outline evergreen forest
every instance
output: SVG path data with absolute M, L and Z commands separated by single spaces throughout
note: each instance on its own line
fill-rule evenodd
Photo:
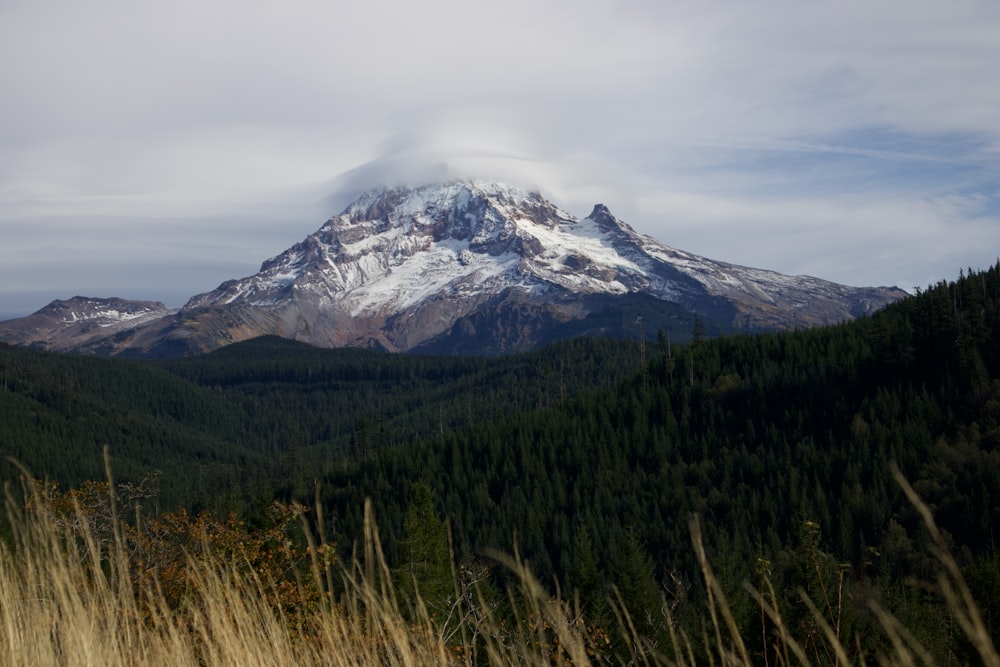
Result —
M 443 581 L 467 572 L 501 592 L 512 577 L 499 554 L 517 553 L 544 585 L 574 601 L 593 627 L 611 625 L 620 606 L 631 610 L 637 634 L 652 636 L 665 631 L 655 620 L 663 608 L 694 637 L 706 594 L 692 535 L 693 519 L 741 633 L 760 644 L 761 608 L 744 587 L 770 581 L 775 600 L 811 619 L 798 590 L 819 601 L 858 651 L 878 642 L 871 602 L 890 608 L 932 654 L 972 661 L 974 655 L 941 598 L 926 584 L 939 576 L 930 537 L 893 473 L 908 481 L 931 510 L 972 589 L 991 635 L 1000 638 L 1000 562 L 996 531 L 1000 523 L 1000 262 L 988 269 L 963 271 L 871 316 L 834 326 L 791 332 L 707 337 L 698 321 L 682 346 L 661 332 L 641 341 L 581 338 L 506 357 L 407 356 L 364 350 L 323 350 L 276 338 L 260 338 L 190 359 L 146 362 L 63 355 L 0 346 L 0 442 L 4 479 L 15 483 L 23 472 L 68 488 L 105 478 L 102 450 L 108 449 L 115 481 L 156 486 L 142 501 L 151 515 L 178 509 L 259 523 L 273 500 L 317 506 L 329 538 L 346 560 L 363 540 L 365 499 L 371 500 L 385 553 L 401 593 L 417 585 L 431 607 L 457 593 Z M 819 630 L 802 620 L 803 637 Z M 766 646 L 749 646 L 755 655 L 766 655 Z

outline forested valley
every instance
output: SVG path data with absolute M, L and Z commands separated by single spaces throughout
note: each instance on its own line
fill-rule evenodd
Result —
M 495 358 L 392 355 L 364 350 L 320 350 L 272 337 L 235 345 L 201 357 L 174 361 L 138 362 L 50 354 L 0 347 L 0 450 L 24 468 L 5 463 L 4 478 L 15 483 L 22 471 L 68 488 L 105 477 L 102 449 L 108 447 L 115 482 L 157 485 L 142 501 L 151 515 L 179 508 L 222 518 L 231 513 L 259 526 L 273 500 L 319 506 L 329 539 L 346 560 L 362 540 L 364 500 L 371 499 L 384 550 L 402 591 L 416 579 L 431 603 L 447 604 L 453 572 L 476 572 L 500 598 L 511 574 L 493 556 L 517 551 L 544 585 L 578 602 L 581 615 L 595 628 L 613 625 L 618 602 L 631 611 L 637 633 L 653 636 L 666 631 L 656 620 L 665 605 L 678 626 L 697 636 L 706 592 L 690 534 L 696 516 L 710 562 L 748 644 L 761 644 L 761 607 L 743 587 L 770 581 L 783 608 L 800 611 L 802 637 L 817 631 L 798 591 L 827 606 L 826 614 L 861 651 L 879 642 L 870 602 L 889 608 L 934 656 L 973 656 L 945 601 L 928 586 L 940 568 L 919 515 L 892 474 L 895 467 L 930 507 L 972 589 L 992 637 L 1000 636 L 1000 564 L 995 531 L 1000 522 L 1000 263 L 984 271 L 967 270 L 865 319 L 812 330 L 708 338 L 696 324 L 692 342 L 676 346 L 663 334 L 639 342 L 581 338 L 522 355 Z

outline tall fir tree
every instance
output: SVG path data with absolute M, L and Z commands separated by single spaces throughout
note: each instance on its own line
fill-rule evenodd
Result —
M 426 482 L 418 482 L 413 485 L 413 498 L 405 513 L 402 538 L 399 544 L 400 562 L 394 572 L 398 589 L 406 605 L 416 609 L 418 599 L 423 603 L 432 619 L 443 622 L 455 597 L 447 527 L 436 511 L 433 491 Z

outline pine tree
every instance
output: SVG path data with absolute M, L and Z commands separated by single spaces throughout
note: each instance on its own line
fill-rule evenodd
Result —
M 416 610 L 418 595 L 433 620 L 444 621 L 454 598 L 454 586 L 451 567 L 451 557 L 446 524 L 436 513 L 434 495 L 429 485 L 424 482 L 419 482 L 413 485 L 413 498 L 405 514 L 402 539 L 399 544 L 401 562 L 394 572 L 398 589 L 405 605 L 410 604 Z
M 635 527 L 630 525 L 626 530 L 620 547 L 616 571 L 617 586 L 624 605 L 639 632 L 648 637 L 654 636 L 661 623 L 661 597 L 654 575 L 654 564 Z
M 575 594 L 579 595 L 579 600 L 582 610 L 588 617 L 596 620 L 603 613 L 605 606 L 605 597 L 603 587 L 603 578 L 600 571 L 590 532 L 585 525 L 581 524 L 575 531 L 572 550 L 573 558 L 569 569 L 570 583 Z

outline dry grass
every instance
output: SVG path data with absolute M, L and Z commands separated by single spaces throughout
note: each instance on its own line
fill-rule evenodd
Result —
M 586 664 L 607 661 L 643 665 L 695 665 L 696 657 L 711 665 L 764 664 L 764 659 L 750 656 L 704 552 L 697 523 L 692 525 L 693 543 L 709 593 L 702 637 L 689 637 L 676 629 L 667 611 L 662 620 L 669 642 L 657 647 L 638 635 L 627 610 L 616 604 L 617 634 L 609 640 L 585 625 L 571 602 L 550 595 L 519 557 L 495 556 L 521 583 L 510 597 L 514 611 L 501 620 L 482 596 L 467 591 L 458 597 L 447 624 L 432 622 L 419 600 L 402 605 L 395 595 L 369 506 L 363 552 L 351 563 L 329 570 L 316 558 L 302 585 L 320 586 L 325 595 L 309 610 L 285 608 L 275 582 L 264 574 L 205 557 L 191 557 L 188 563 L 191 588 L 183 609 L 171 608 L 155 587 L 137 590 L 130 576 L 122 543 L 102 544 L 87 532 L 60 527 L 42 511 L 29 517 L 7 497 L 15 542 L 0 549 L 0 665 L 361 665 L 489 664 L 494 665 Z M 938 587 L 983 664 L 1000 667 L 1000 659 L 963 578 L 926 508 L 897 472 L 897 479 L 927 525 L 942 572 Z M 827 642 L 821 651 L 808 651 L 794 640 L 771 591 L 752 591 L 774 628 L 767 665 L 866 664 L 811 602 L 806 601 Z M 886 655 L 866 656 L 872 664 L 931 665 L 931 658 L 888 611 L 876 606 L 872 609 L 892 647 Z M 614 642 L 617 651 L 604 650 Z

